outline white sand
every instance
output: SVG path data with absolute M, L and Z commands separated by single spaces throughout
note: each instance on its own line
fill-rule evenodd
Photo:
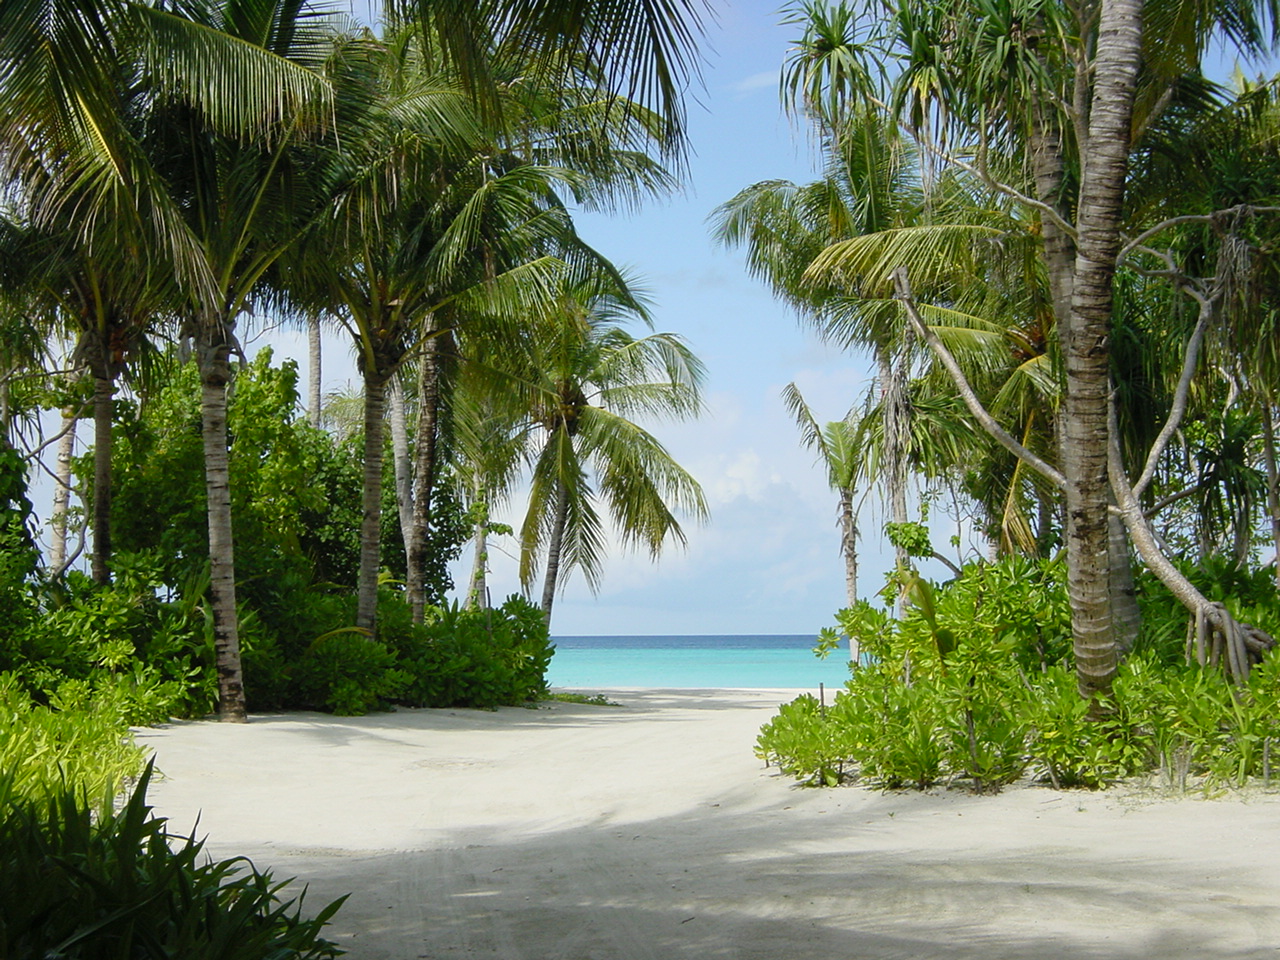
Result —
M 259 867 L 308 882 L 310 908 L 352 892 L 327 933 L 359 960 L 471 957 L 510 960 L 828 960 L 883 958 L 1280 958 L 1280 795 L 1172 800 L 1154 794 L 1066 792 L 1023 786 L 991 798 L 944 790 L 926 795 L 798 788 L 752 757 L 756 730 L 789 694 L 782 691 L 645 691 L 612 691 L 622 708 L 557 704 L 539 710 L 409 710 L 349 720 L 311 714 L 257 717 L 248 726 L 185 723 L 143 732 L 167 778 L 152 787 L 152 802 L 178 829 L 197 825 L 215 856 L 249 855 Z

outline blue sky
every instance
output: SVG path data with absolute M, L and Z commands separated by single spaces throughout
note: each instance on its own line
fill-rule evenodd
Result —
M 771 178 L 811 179 L 815 163 L 805 134 L 782 115 L 778 95 L 778 73 L 796 28 L 780 26 L 777 6 L 771 2 L 717 3 L 718 22 L 708 25 L 704 87 L 690 103 L 691 173 L 683 194 L 626 216 L 580 215 L 579 232 L 606 256 L 635 270 L 653 297 L 656 329 L 684 335 L 708 367 L 708 413 L 694 424 L 653 424 L 653 431 L 704 487 L 712 513 L 709 525 L 686 524 L 688 548 L 671 547 L 656 564 L 643 554 L 611 553 L 599 595 L 593 597 L 578 576 L 571 579 L 555 607 L 553 630 L 556 634 L 815 633 L 844 601 L 843 567 L 838 548 L 834 497 L 781 402 L 781 389 L 795 380 L 820 419 L 838 419 L 868 388 L 866 362 L 824 346 L 744 270 L 742 252 L 716 248 L 706 222 L 713 208 L 753 182 Z M 862 592 L 881 587 L 884 573 L 878 512 L 872 504 L 864 513 L 862 528 L 867 532 Z M 492 551 L 491 592 L 495 599 L 518 590 L 513 541 L 498 541 Z M 516 526 L 523 506 L 517 499 L 501 517 Z

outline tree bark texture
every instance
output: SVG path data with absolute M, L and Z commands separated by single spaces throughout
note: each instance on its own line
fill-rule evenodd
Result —
M 1267 481 L 1267 501 L 1275 553 L 1275 572 L 1278 587 L 1280 587 L 1280 472 L 1277 467 L 1277 457 L 1274 424 L 1274 410 L 1269 402 L 1264 402 L 1262 408 L 1263 434 Z
M 202 431 L 205 465 L 210 571 L 210 602 L 213 611 L 215 655 L 219 686 L 219 718 L 227 722 L 245 722 L 247 717 L 242 678 L 239 647 L 227 430 L 227 401 L 224 362 L 214 364 L 211 369 L 202 361 Z
M 477 519 L 473 528 L 473 564 L 467 596 L 467 605 L 473 609 L 484 609 L 488 606 L 487 597 L 487 546 L 488 524 L 482 519 Z
M 319 314 L 309 314 L 307 321 L 308 349 L 308 423 L 316 429 L 320 429 L 322 420 L 322 334 Z
M 364 433 L 362 511 L 356 626 L 368 631 L 372 636 L 376 629 L 376 615 L 380 558 L 381 504 L 382 483 L 386 378 L 376 371 L 366 371 L 364 379 Z
M 62 420 L 62 430 L 57 449 L 55 471 L 55 482 L 51 515 L 51 542 L 49 567 L 51 571 L 61 572 L 66 564 L 67 520 L 70 505 L 71 483 L 71 466 L 76 438 L 76 430 L 78 422 L 77 410 L 71 409 L 64 412 Z
M 431 518 L 431 503 L 437 469 L 437 452 L 442 389 L 444 352 L 452 348 L 452 335 L 446 332 L 428 336 L 423 346 L 419 379 L 419 414 L 416 434 L 412 492 L 412 519 L 407 555 L 406 591 L 410 603 L 413 623 L 422 623 L 425 604 L 425 573 L 427 542 Z
M 386 398 L 392 446 L 399 528 L 407 557 L 411 541 L 413 520 L 411 463 L 408 436 L 404 390 L 398 377 L 393 377 L 387 385 Z
M 111 521 L 112 493 L 112 456 L 113 444 L 112 427 L 115 386 L 113 379 L 94 376 L 94 478 L 93 521 L 94 547 L 91 560 L 92 577 L 96 583 L 104 585 L 111 583 L 110 565 L 112 554 Z
M 562 481 L 557 480 L 555 513 L 552 528 L 549 535 L 542 599 L 542 609 L 546 623 L 549 629 L 557 585 L 559 569 L 569 506 L 569 489 Z
M 1108 457 L 1109 337 L 1113 303 L 1112 286 L 1120 244 L 1120 229 L 1135 86 L 1141 56 L 1142 0 L 1104 0 L 1097 44 L 1088 144 L 1082 155 L 1082 174 L 1077 223 L 1078 239 L 1069 323 L 1058 325 L 1066 371 L 1062 447 L 1065 479 L 1067 568 L 1078 688 L 1083 698 L 1109 693 L 1118 663 L 1116 639 L 1111 618 L 1108 519 Z
M 858 533 L 853 507 L 853 497 L 851 491 L 844 489 L 840 491 L 839 512 L 842 554 L 844 559 L 847 602 L 849 607 L 853 607 L 857 602 L 857 578 L 858 570 L 857 541 Z

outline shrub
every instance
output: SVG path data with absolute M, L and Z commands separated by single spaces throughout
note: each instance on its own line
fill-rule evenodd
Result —
M 340 715 L 361 715 L 400 696 L 410 680 L 409 674 L 395 668 L 397 657 L 382 644 L 371 640 L 350 628 L 321 636 L 310 647 L 300 661 L 296 671 L 297 689 L 306 704 L 315 708 L 331 710 Z
M 1255 777 L 1270 778 L 1272 745 L 1280 742 L 1280 660 L 1272 656 L 1254 669 L 1246 686 L 1231 685 L 1221 673 L 1184 662 L 1186 615 L 1170 601 L 1156 611 L 1149 606 L 1157 591 L 1147 583 L 1148 618 L 1138 650 L 1122 664 L 1111 698 L 1095 711 L 1078 694 L 1070 661 L 1069 622 L 1059 564 L 1014 558 L 968 567 L 960 578 L 940 588 L 911 577 L 907 581 L 911 606 L 900 620 L 864 604 L 836 615 L 840 628 L 860 645 L 870 661 L 857 669 L 827 712 L 801 700 L 786 706 L 763 728 L 756 752 L 808 783 L 832 783 L 848 777 L 853 766 L 862 778 L 885 787 L 924 786 L 963 777 L 979 790 L 994 789 L 1030 771 L 1060 787 L 1101 788 L 1120 778 L 1160 769 L 1171 786 L 1185 787 L 1189 777 L 1202 777 L 1208 785 L 1242 785 Z M 1268 626 L 1276 620 L 1276 589 L 1267 579 L 1215 564 L 1197 574 L 1207 593 L 1226 601 L 1228 591 L 1236 591 L 1235 607 Z M 817 652 L 830 647 L 833 631 L 828 631 Z
M 126 780 L 137 776 L 143 767 L 143 752 L 132 742 L 119 704 L 89 696 L 86 690 L 67 690 L 60 696 L 55 696 L 52 707 L 35 704 L 13 674 L 0 674 L 0 768 L 6 797 L 33 802 L 65 789 L 104 803 L 116 795 Z
M 464 609 L 455 604 L 431 609 L 425 625 L 400 638 L 400 666 L 411 676 L 403 695 L 409 704 L 434 707 L 463 706 L 490 708 L 502 705 L 513 705 L 540 698 L 546 691 L 545 673 L 554 651 L 541 610 L 522 598 L 514 595 L 498 608 L 481 610 Z
M 114 960 L 122 957 L 195 960 L 291 960 L 334 957 L 340 952 L 318 934 L 343 901 L 332 902 L 313 919 L 301 918 L 301 899 L 284 901 L 279 895 L 284 886 L 242 859 L 213 862 L 203 855 L 201 842 L 170 835 L 144 802 L 150 767 L 120 811 L 90 811 L 82 791 L 67 785 L 40 800 L 15 795 L 12 777 L 0 778 L 0 957 L 57 957 L 63 960 Z

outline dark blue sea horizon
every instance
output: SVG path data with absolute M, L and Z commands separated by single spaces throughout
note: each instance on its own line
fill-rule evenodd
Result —
M 820 683 L 830 688 L 841 686 L 849 676 L 847 645 L 820 660 L 811 652 L 817 640 L 813 634 L 740 635 L 680 635 L 554 636 L 556 651 L 548 671 L 548 682 L 554 687 L 573 689 L 597 689 L 615 687 L 714 688 L 792 688 L 817 690 Z

